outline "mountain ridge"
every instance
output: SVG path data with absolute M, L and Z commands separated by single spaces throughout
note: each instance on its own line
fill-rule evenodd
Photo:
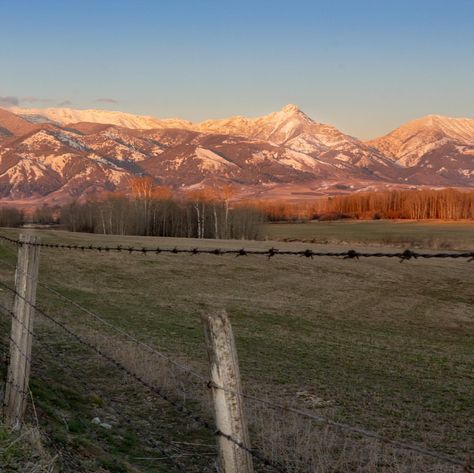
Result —
M 41 109 L 18 109 L 0 110 L 0 195 L 4 199 L 45 199 L 58 202 L 113 191 L 128 192 L 133 177 L 150 176 L 157 183 L 182 191 L 208 186 L 234 185 L 242 197 L 273 195 L 284 189 L 288 198 L 301 195 L 309 196 L 386 188 L 427 186 L 438 187 L 474 187 L 474 120 L 453 118 L 431 115 L 405 124 L 385 136 L 364 142 L 342 132 L 333 126 L 314 121 L 295 105 L 290 104 L 275 112 L 256 118 L 238 116 L 195 123 L 178 119 L 160 119 L 117 112 L 64 109 L 43 109 L 43 116 L 38 113 Z
M 92 109 L 77 109 L 65 107 L 33 108 L 11 107 L 8 110 L 16 115 L 19 115 L 36 123 L 40 117 L 58 124 L 63 125 L 81 122 L 109 124 L 122 126 L 127 120 L 131 120 L 126 128 L 147 129 L 166 127 L 175 127 L 202 131 L 211 127 L 217 129 L 217 125 L 221 124 L 223 129 L 226 122 L 257 122 L 282 113 L 300 113 L 313 123 L 317 123 L 307 115 L 295 104 L 287 104 L 277 111 L 265 115 L 254 117 L 249 117 L 238 115 L 217 119 L 210 119 L 194 122 L 176 117 L 164 118 L 158 118 L 153 116 L 136 114 L 114 110 Z M 395 130 L 411 123 L 433 120 L 444 121 L 464 121 L 474 123 L 474 118 L 464 117 L 453 117 L 437 114 L 429 114 L 424 116 L 411 120 L 399 126 Z M 387 134 L 366 140 L 359 141 L 373 142 L 393 132 L 393 130 Z M 336 128 L 335 126 L 325 124 L 325 126 Z

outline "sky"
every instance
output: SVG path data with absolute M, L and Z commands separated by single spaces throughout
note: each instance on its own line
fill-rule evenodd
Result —
M 162 118 L 177 117 L 196 121 L 233 115 L 260 116 L 280 109 L 288 103 L 294 103 L 315 120 L 334 125 L 346 133 L 365 139 L 382 135 L 409 120 L 428 114 L 474 117 L 474 0 L 119 0 L 0 0 L 0 106 L 17 105 L 24 107 L 60 106 L 118 110 Z

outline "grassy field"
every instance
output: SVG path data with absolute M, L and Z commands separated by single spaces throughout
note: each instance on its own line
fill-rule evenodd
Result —
M 412 221 L 360 221 L 349 220 L 343 221 L 296 223 L 273 223 L 264 225 L 262 229 L 262 236 L 270 240 L 304 241 L 318 243 L 328 243 L 372 244 L 394 246 L 392 245 L 416 248 L 449 249 L 474 249 L 474 221 L 468 222 Z
M 52 473 L 55 459 L 51 457 L 41 448 L 40 435 L 37 429 L 26 426 L 21 433 L 13 432 L 7 429 L 0 424 L 0 465 L 3 472 L 40 473 Z
M 390 438 L 412 442 L 463 458 L 472 447 L 474 400 L 473 391 L 474 279 L 472 262 L 444 260 L 418 260 L 401 263 L 392 259 L 343 260 L 326 258 L 256 257 L 115 254 L 42 249 L 40 280 L 85 306 L 103 315 L 107 320 L 206 375 L 206 358 L 200 314 L 222 307 L 230 314 L 235 333 L 245 391 L 348 423 L 380 432 Z M 32 388 L 38 414 L 50 448 L 61 452 L 62 471 L 178 472 L 166 459 L 174 454 L 189 462 L 186 471 L 209 471 L 215 439 L 138 386 L 39 317 L 36 330 L 48 342 L 49 352 L 35 344 Z M 446 472 L 461 471 L 440 462 L 417 465 L 419 458 L 399 450 L 387 450 L 380 445 L 326 426 L 308 426 L 249 404 L 253 440 L 268 456 L 288 462 L 289 471 Z M 182 390 L 178 397 L 209 417 L 205 388 L 198 394 L 197 387 L 163 369 L 162 365 L 112 334 L 109 329 L 39 288 L 38 305 L 151 380 Z M 379 230 L 410 228 L 420 237 L 430 225 L 371 222 L 357 229 L 353 223 L 340 223 L 268 226 L 271 238 L 312 238 L 325 232 L 328 239 L 344 235 L 345 241 L 360 243 Z M 178 247 L 216 247 L 215 241 L 135 237 L 110 237 L 38 230 L 44 241 Z M 303 248 L 342 249 L 348 246 L 279 242 L 245 242 L 247 248 Z M 15 263 L 15 248 L 0 243 L 0 277 L 3 282 L 13 281 L 13 270 L 2 262 Z M 281 448 L 283 440 L 296 452 L 303 440 L 318 447 L 316 452 L 297 452 L 308 457 L 308 467 L 294 466 L 295 457 Z M 472 227 L 455 225 L 457 242 L 467 241 Z M 110 431 L 90 422 L 95 416 L 113 425 Z M 218 247 L 242 247 L 242 242 L 218 241 Z M 2 303 L 10 303 L 11 295 L 1 290 Z M 1 233 L 13 235 L 18 232 L 4 229 Z M 168 450 L 160 455 L 160 445 Z

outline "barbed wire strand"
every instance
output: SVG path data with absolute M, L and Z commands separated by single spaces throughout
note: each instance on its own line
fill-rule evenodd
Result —
M 115 252 L 151 254 L 182 254 L 195 255 L 199 254 L 218 255 L 228 255 L 243 256 L 254 255 L 265 256 L 271 258 L 277 255 L 296 256 L 304 257 L 313 259 L 315 257 L 341 257 L 345 259 L 374 258 L 398 258 L 401 262 L 413 259 L 422 258 L 428 259 L 437 258 L 467 259 L 469 262 L 474 261 L 474 251 L 463 252 L 437 253 L 416 252 L 409 249 L 399 252 L 388 253 L 384 252 L 361 252 L 351 249 L 351 250 L 336 252 L 325 252 L 315 251 L 311 249 L 297 250 L 282 250 L 274 248 L 258 250 L 254 249 L 225 249 L 217 248 L 213 249 L 199 248 L 192 248 L 188 249 L 173 247 L 175 248 L 168 248 L 156 247 L 154 248 L 126 246 L 79 245 L 75 244 L 53 243 L 26 242 L 16 239 L 0 235 L 0 239 L 19 246 L 27 245 L 53 249 L 61 249 L 102 252 Z

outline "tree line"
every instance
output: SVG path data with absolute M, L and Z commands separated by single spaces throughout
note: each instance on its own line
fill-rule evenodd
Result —
M 169 188 L 157 186 L 149 178 L 140 178 L 133 181 L 131 195 L 111 194 L 83 202 L 75 201 L 61 207 L 41 206 L 29 212 L 6 206 L 0 207 L 0 227 L 18 227 L 30 222 L 42 224 L 60 223 L 69 231 L 109 234 L 205 238 L 258 239 L 262 222 L 352 219 L 411 219 L 474 220 L 474 191 L 463 191 L 454 189 L 432 190 L 398 190 L 333 196 L 300 202 L 276 201 L 257 201 L 235 202 L 235 190 L 230 186 L 219 189 L 200 189 L 177 196 Z
M 6 207 L 2 206 L 0 209 L 0 227 L 19 227 L 25 223 L 25 216 L 24 212 L 16 208 L 12 207 Z
M 423 189 L 425 190 L 394 191 L 343 196 L 336 197 L 330 202 L 331 211 L 351 215 L 361 218 L 371 216 L 375 218 L 398 219 L 436 219 L 449 220 L 474 219 L 474 191 L 461 191 L 453 189 L 433 190 Z
M 34 223 L 48 225 L 55 223 L 59 223 L 59 219 L 60 207 L 57 206 L 53 207 L 45 204 L 32 210 L 34 211 L 21 209 L 11 206 L 0 206 L 0 227 L 11 227 L 13 228 L 22 226 L 29 223 Z
M 218 190 L 204 189 L 192 191 L 181 197 L 176 197 L 169 188 L 155 186 L 152 180 L 147 178 L 134 179 L 132 186 L 132 196 L 110 194 L 104 198 L 82 202 L 73 202 L 61 208 L 60 215 L 61 222 L 69 231 L 107 234 L 205 238 L 258 239 L 260 226 L 263 221 L 263 216 L 257 209 L 248 205 L 230 205 L 232 191 L 229 187 Z
M 284 201 L 263 201 L 251 203 L 254 207 L 264 214 L 267 220 L 273 221 L 335 220 L 344 218 L 359 219 L 432 219 L 453 220 L 474 219 L 474 191 L 464 191 L 453 189 L 446 189 L 438 190 L 425 189 L 421 190 L 395 190 L 379 192 L 362 193 L 334 196 L 299 203 Z

